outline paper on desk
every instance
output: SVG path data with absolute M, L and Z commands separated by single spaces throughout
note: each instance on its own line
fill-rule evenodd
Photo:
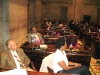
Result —
M 40 48 L 43 49 L 47 49 L 49 47 L 46 45 L 40 45 Z
M 5 72 L 0 72 L 0 75 L 28 75 L 26 71 L 26 69 L 13 69 L 15 70 L 3 71 Z

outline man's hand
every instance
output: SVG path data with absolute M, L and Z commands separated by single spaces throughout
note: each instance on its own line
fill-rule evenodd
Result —
M 26 66 L 23 66 L 22 69 L 26 69 Z
M 82 65 L 78 63 L 74 63 L 74 65 L 78 67 L 79 66 L 80 66 Z

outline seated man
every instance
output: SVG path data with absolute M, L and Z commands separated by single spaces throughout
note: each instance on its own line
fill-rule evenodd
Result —
M 43 39 L 41 34 L 38 32 L 37 33 L 37 29 L 34 27 L 31 28 L 31 33 L 28 34 L 28 38 L 29 42 L 30 43 L 43 44 L 44 44 L 44 39 Z
M 87 67 L 85 66 L 80 65 L 82 64 L 71 62 L 69 62 L 66 56 L 66 54 L 64 50 L 65 50 L 67 46 L 66 43 L 65 38 L 60 38 L 57 40 L 55 46 L 56 44 L 57 51 L 55 52 L 54 59 L 54 63 L 53 61 L 54 65 L 53 63 L 54 66 L 53 71 L 54 69 L 54 73 L 61 73 L 72 74 L 76 74 L 87 75 L 91 75 L 91 74 Z M 73 65 L 74 66 L 69 66 L 69 65 Z
M 51 26 L 47 20 L 45 22 L 45 29 L 50 28 L 51 28 Z
M 2 53 L 1 51 L 0 58 L 0 62 L 1 68 L 10 69 L 26 69 L 28 71 L 36 71 L 34 70 L 29 67 L 30 61 L 30 60 L 25 54 L 22 49 L 18 48 L 17 49 L 16 43 L 14 39 L 8 39 L 6 43 L 6 44 L 8 48 L 8 49 L 3 51 Z

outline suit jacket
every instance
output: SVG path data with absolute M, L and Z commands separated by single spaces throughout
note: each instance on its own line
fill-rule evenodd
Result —
M 44 39 L 43 39 L 41 34 L 38 32 L 36 33 L 35 33 L 42 42 L 42 45 L 44 43 Z M 31 35 L 33 34 L 29 33 L 28 36 L 28 40 L 30 44 L 31 42 Z
M 4 68 L 13 69 L 17 68 L 13 57 L 10 51 L 11 50 L 4 50 L 0 55 L 0 62 L 1 68 Z M 22 49 L 18 48 L 17 49 L 16 51 L 22 63 L 25 64 L 26 68 L 29 64 L 30 62 L 30 60 L 25 54 Z

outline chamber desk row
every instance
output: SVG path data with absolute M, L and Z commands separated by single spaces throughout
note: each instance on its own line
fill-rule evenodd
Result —
M 72 74 L 59 74 L 53 73 L 49 73 L 37 72 L 27 71 L 27 75 L 74 75 Z M 4 69 L 0 68 L 0 72 L 9 71 L 8 69 Z M 19 74 L 21 75 L 21 73 Z
M 31 48 L 26 48 L 21 46 L 21 49 L 22 47 L 25 53 L 30 59 L 32 61 L 33 61 L 35 66 L 38 71 L 39 71 L 43 58 L 52 53 L 55 51 L 52 52 L 52 50 L 54 49 L 50 48 L 53 49 L 49 51 L 48 52 L 48 48 L 47 50 L 42 50 L 38 49 L 37 51 L 37 49 L 35 50 Z M 76 51 L 68 51 L 67 49 L 66 53 L 67 53 L 68 60 L 71 61 L 78 63 L 82 63 L 80 64 L 85 65 L 89 68 L 90 64 L 90 62 L 91 56 L 89 52 L 84 50 Z M 50 53 L 50 51 L 51 51 L 51 52 Z
M 86 33 L 80 29 L 78 37 L 79 36 L 81 38 L 85 49 L 89 51 L 91 51 L 92 55 L 92 57 L 96 59 L 100 59 L 100 32 L 96 32 Z

